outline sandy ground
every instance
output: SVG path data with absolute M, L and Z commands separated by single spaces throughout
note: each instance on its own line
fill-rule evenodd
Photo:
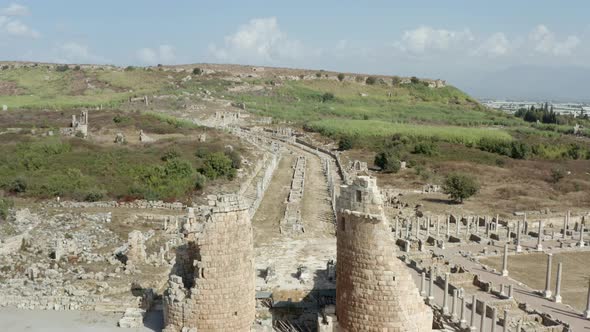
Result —
M 579 310 L 584 310 L 586 305 L 588 286 L 588 277 L 590 274 L 590 265 L 587 263 L 590 258 L 590 251 L 584 251 L 580 252 L 573 252 L 555 253 L 553 256 L 552 267 L 551 288 L 554 293 L 558 263 L 562 261 L 563 265 L 561 292 L 563 303 L 568 304 Z M 523 283 L 534 289 L 543 290 L 545 287 L 545 279 L 547 264 L 547 255 L 543 253 L 536 253 L 532 254 L 524 254 L 513 256 L 509 256 L 508 267 L 510 277 Z M 479 260 L 482 263 L 492 267 L 501 270 L 502 257 L 494 257 Z
M 154 312 L 149 314 L 142 328 L 122 329 L 117 326 L 117 322 L 123 315 L 119 313 L 104 313 L 85 311 L 54 311 L 32 310 L 25 310 L 10 308 L 0 308 L 0 331 L 13 332 L 34 332 L 38 331 L 45 332 L 117 332 L 126 331 L 130 332 L 161 331 L 162 325 L 162 319 L 161 312 Z

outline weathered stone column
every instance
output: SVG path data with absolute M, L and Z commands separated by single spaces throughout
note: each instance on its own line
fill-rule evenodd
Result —
M 561 303 L 562 302 L 562 298 L 560 294 L 561 290 L 561 284 L 562 266 L 562 262 L 558 263 L 557 273 L 556 282 L 556 288 L 554 297 L 554 301 L 557 303 Z
M 421 296 L 425 296 L 425 287 L 426 277 L 426 273 L 423 271 L 421 274 L 420 294 Z
M 496 232 L 498 231 L 499 221 L 499 214 L 497 214 L 496 217 L 495 222 L 495 226 L 494 231 Z
M 513 286 L 511 283 L 508 287 L 508 298 L 511 299 L 513 298 Z
M 449 280 L 449 273 L 445 273 L 444 284 L 443 304 L 442 307 L 443 313 L 444 315 L 448 315 L 449 314 L 448 301 Z
M 496 331 L 497 313 L 497 309 L 496 307 L 492 307 L 492 311 L 491 328 L 491 332 L 495 332 Z
M 503 261 L 503 265 L 501 275 L 504 276 L 508 276 L 509 273 L 507 267 L 508 269 L 508 244 L 505 244 L 504 248 Z
M 522 251 L 521 242 L 520 244 L 521 236 L 521 222 L 522 221 L 518 220 L 517 225 L 517 237 L 516 252 L 519 253 Z
M 508 310 L 504 310 L 504 317 L 503 328 L 503 332 L 508 332 Z
M 420 225 L 419 220 L 416 220 L 416 229 L 415 234 L 416 238 L 419 238 Z
M 568 218 L 567 213 L 564 217 L 563 228 L 563 236 L 564 240 L 566 238 L 567 228 L 567 220 Z
M 486 331 L 485 330 L 486 324 L 486 314 L 487 304 L 486 302 L 482 302 L 482 311 L 481 316 L 480 327 L 479 331 L 482 332 Z
M 476 329 L 475 324 L 476 312 L 477 296 L 473 294 L 472 299 L 471 317 L 470 322 L 470 328 L 471 330 L 475 330 Z
M 437 237 L 440 237 L 440 221 L 439 216 L 437 216 L 436 225 L 436 233 Z
M 584 312 L 584 316 L 586 319 L 590 319 L 590 283 L 589 285 L 587 298 L 587 302 L 586 309 Z
M 399 228 L 399 220 L 400 219 L 396 218 L 395 231 L 396 236 L 395 237 L 397 238 L 399 233 L 400 238 L 401 236 L 401 234 Z
M 542 251 L 542 220 L 539 220 L 538 233 L 537 248 L 536 246 L 537 251 Z
M 465 298 L 465 297 L 464 293 L 461 297 L 461 301 L 460 320 L 460 325 L 462 326 L 467 323 L 466 319 L 465 314 L 466 316 L 466 306 L 467 304 Z
M 430 215 L 426 220 L 426 237 L 427 239 L 430 235 L 431 220 Z
M 546 279 L 544 294 L 544 297 L 550 299 L 552 294 L 552 292 L 550 288 L 551 280 L 552 260 L 552 254 L 548 252 L 547 256 L 547 260 Z
M 434 283 L 434 271 L 431 267 L 430 272 L 429 284 L 428 295 L 428 301 L 431 302 L 434 300 L 434 295 L 433 291 Z
M 453 321 L 457 320 L 457 309 L 456 307 L 458 299 L 458 291 L 455 287 L 455 289 L 453 289 L 452 301 L 451 310 L 451 320 Z
M 582 224 L 580 228 L 579 245 L 579 247 L 583 248 L 585 246 L 584 239 L 584 225 Z
M 461 216 L 457 219 L 456 220 L 456 234 L 458 238 L 460 234 L 460 223 L 462 222 L 462 218 Z

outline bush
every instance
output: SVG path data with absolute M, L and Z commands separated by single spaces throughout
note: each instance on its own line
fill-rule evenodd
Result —
M 19 177 L 10 182 L 7 187 L 8 191 L 14 194 L 22 193 L 26 192 L 27 186 L 28 186 L 26 180 L 26 179 Z
M 69 70 L 69 66 L 64 64 L 65 65 L 58 65 L 55 67 L 55 71 L 60 72 L 64 72 L 68 70 Z
M 416 78 L 418 77 L 412 76 L 410 80 L 412 82 L 410 83 L 417 84 L 421 82 L 420 79 Z
M 338 149 L 341 151 L 344 151 L 349 150 L 353 148 L 353 141 L 352 137 L 349 136 L 345 136 L 341 138 L 338 145 Z
M 319 72 L 318 72 L 314 75 L 318 78 L 321 78 L 322 76 L 323 75 Z
M 130 117 L 123 115 L 115 115 L 117 116 L 113 117 L 113 122 L 117 124 L 128 123 L 131 119 Z
M 13 207 L 14 204 L 13 201 L 7 198 L 0 197 L 0 219 L 5 221 L 8 216 L 9 209 Z
M 531 147 L 525 143 L 513 141 L 512 143 L 511 141 L 510 157 L 516 159 L 527 159 L 529 156 L 531 152 Z
M 334 94 L 330 92 L 326 92 L 321 96 L 321 100 L 322 102 L 326 102 L 333 101 L 335 98 Z
M 196 67 L 196 68 L 193 69 L 192 72 L 193 75 L 201 75 L 203 72 L 201 68 Z
M 242 164 L 242 158 L 240 154 L 236 151 L 234 150 L 230 150 L 232 151 L 226 151 L 226 153 L 225 154 L 231 159 L 232 163 L 232 168 L 236 169 L 240 169 Z
M 345 75 L 341 73 L 337 75 L 338 80 L 341 82 L 345 79 Z
M 81 70 L 81 67 L 78 65 L 77 64 L 74 68 L 75 71 L 77 71 Z
M 401 163 L 397 155 L 391 151 L 385 151 L 381 152 L 375 156 L 374 163 L 376 166 L 380 167 L 383 172 L 388 173 L 397 173 L 401 168 Z
M 393 86 L 397 86 L 397 85 L 401 84 L 401 78 L 397 76 L 394 76 L 392 79 L 392 84 Z
M 181 155 L 179 151 L 175 149 L 171 149 L 167 151 L 161 158 L 162 161 L 169 161 L 181 157 Z
M 204 175 L 200 173 L 199 172 L 196 176 L 195 183 L 195 189 L 197 190 L 201 190 L 205 189 L 207 181 L 207 177 Z
M 221 152 L 215 152 L 207 156 L 202 167 L 199 171 L 201 173 L 210 179 L 215 179 L 221 177 L 225 177 L 231 180 L 236 176 L 236 170 L 232 166 L 232 160 L 225 154 Z
M 479 185 L 475 179 L 471 175 L 456 173 L 454 173 L 447 176 L 442 187 L 445 194 L 449 195 L 450 198 L 455 201 L 461 203 L 466 199 L 476 194 L 479 190 Z
M 133 66 L 127 66 L 125 69 L 125 71 L 134 71 L 135 69 L 135 67 Z
M 551 182 L 553 183 L 557 183 L 562 180 L 565 176 L 566 175 L 566 171 L 562 168 L 553 168 L 551 171 Z
M 422 154 L 428 156 L 433 156 L 437 154 L 438 152 L 438 146 L 433 142 L 420 142 L 414 146 L 413 154 Z
M 369 85 L 373 85 L 377 82 L 377 78 L 373 76 L 369 76 L 365 81 L 366 84 Z
M 97 188 L 95 188 L 88 190 L 84 195 L 84 201 L 91 202 L 96 202 L 102 200 L 106 194 L 105 191 L 101 190 Z

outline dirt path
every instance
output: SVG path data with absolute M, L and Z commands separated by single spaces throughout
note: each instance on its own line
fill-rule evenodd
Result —
M 254 243 L 255 247 L 271 243 L 280 237 L 279 228 L 279 223 L 284 214 L 285 208 L 285 201 L 289 192 L 289 188 L 292 176 L 292 165 L 296 155 L 289 153 L 284 153 L 282 158 L 277 168 L 258 210 L 252 219 L 253 230 L 254 234 Z

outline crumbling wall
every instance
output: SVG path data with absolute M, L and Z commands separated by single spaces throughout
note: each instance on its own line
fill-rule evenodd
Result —
M 192 275 L 186 276 L 171 276 L 169 286 L 164 295 L 165 331 L 179 331 L 184 328 L 195 328 L 199 331 L 250 331 L 255 315 L 255 287 L 253 255 L 253 236 L 247 203 L 235 195 L 218 196 L 216 202 L 210 202 L 210 208 L 201 217 L 202 228 L 191 225 L 185 228 L 185 237 L 188 245 L 184 247 L 187 252 L 185 258 L 193 259 L 193 271 L 184 270 Z M 188 277 L 193 281 L 188 284 L 184 280 Z M 189 218 L 189 222 L 195 222 Z

